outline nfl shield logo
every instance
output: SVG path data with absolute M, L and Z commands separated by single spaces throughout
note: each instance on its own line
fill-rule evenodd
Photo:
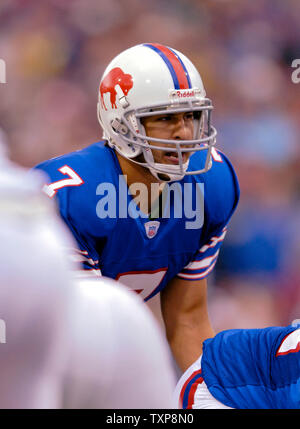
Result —
M 158 221 L 149 221 L 144 224 L 146 232 L 147 237 L 150 239 L 154 237 L 157 233 L 158 229 L 160 225 L 160 222 Z

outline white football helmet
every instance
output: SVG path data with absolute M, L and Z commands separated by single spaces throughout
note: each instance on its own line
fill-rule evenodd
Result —
M 178 51 L 156 43 L 145 43 L 125 50 L 112 60 L 104 72 L 100 83 L 98 105 L 98 119 L 104 132 L 103 137 L 108 140 L 109 145 L 124 157 L 149 169 L 156 178 L 162 181 L 180 180 L 185 174 L 198 174 L 206 172 L 211 166 L 211 150 L 216 140 L 216 130 L 211 124 L 212 103 L 206 96 L 201 78 L 196 68 L 188 58 Z M 168 114 L 186 112 L 194 112 L 194 135 L 193 140 L 167 140 L 147 136 L 141 121 L 142 118 L 154 115 L 166 114 L 166 110 Z M 206 150 L 205 162 L 198 169 L 187 171 L 189 162 L 183 162 L 183 153 L 200 151 Z M 178 164 L 164 164 L 155 162 L 151 149 L 174 152 L 174 156 L 178 158 Z

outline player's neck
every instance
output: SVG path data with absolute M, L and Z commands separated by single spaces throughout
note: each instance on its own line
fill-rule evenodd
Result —
M 116 152 L 117 157 L 123 174 L 127 176 L 127 184 L 129 188 L 132 184 L 141 183 L 147 185 L 148 195 L 152 197 L 147 201 L 148 210 L 147 213 L 151 213 L 151 206 L 156 204 L 155 200 L 160 196 L 156 195 L 157 198 L 153 199 L 152 191 L 151 186 L 152 183 L 157 183 L 161 184 L 160 188 L 159 193 L 161 193 L 163 186 L 159 180 L 154 177 L 148 169 L 140 165 L 136 164 L 125 158 Z
M 145 185 L 150 188 L 152 183 L 160 183 L 150 172 L 148 169 L 140 165 L 134 163 L 127 159 L 123 157 L 118 153 L 116 152 L 117 157 L 122 171 L 124 175 L 127 175 L 127 182 L 129 187 L 134 183 L 141 183 L 145 184 Z

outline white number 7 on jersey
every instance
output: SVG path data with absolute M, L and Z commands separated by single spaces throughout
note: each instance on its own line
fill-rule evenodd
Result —
M 56 194 L 57 190 L 58 190 L 66 186 L 79 186 L 85 182 L 81 179 L 81 178 L 72 168 L 67 165 L 64 166 L 58 169 L 62 174 L 70 176 L 69 177 L 69 178 L 64 179 L 48 184 L 43 187 L 43 191 L 51 198 Z

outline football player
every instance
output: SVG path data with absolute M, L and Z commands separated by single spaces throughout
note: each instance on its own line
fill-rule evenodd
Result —
M 76 239 L 79 249 L 74 256 L 91 275 L 103 275 L 120 281 L 147 301 L 160 292 L 161 306 L 167 337 L 176 361 L 183 372 L 201 355 L 202 340 L 214 335 L 207 311 L 207 276 L 214 268 L 229 221 L 238 203 L 239 187 L 235 172 L 227 157 L 215 149 L 216 131 L 211 122 L 212 102 L 206 95 L 199 72 L 188 58 L 176 50 L 157 43 L 145 43 L 125 50 L 112 60 L 104 72 L 98 91 L 98 118 L 104 133 L 103 139 L 81 150 L 43 162 L 36 167 L 47 173 L 49 179 L 44 188 L 49 197 L 56 199 L 62 217 Z
M 205 340 L 203 346 L 203 354 L 183 375 L 177 385 L 175 393 L 176 403 L 179 408 L 190 409 L 201 409 L 206 408 L 219 409 L 224 408 L 247 409 L 300 409 L 300 324 L 293 323 L 286 327 L 271 327 L 260 329 L 236 329 L 219 332 L 214 338 Z
M 36 171 L 32 178 L 22 169 L 8 162 L 1 154 L 2 147 L 0 142 L 0 249 L 1 259 L 0 284 L 0 408 L 171 408 L 175 380 L 167 343 L 151 313 L 138 296 L 123 288 L 113 280 L 102 277 L 96 285 L 89 279 L 74 280 L 71 274 L 77 266 L 68 262 L 65 249 L 77 247 L 70 233 L 58 216 L 51 201 L 41 193 L 41 177 Z

